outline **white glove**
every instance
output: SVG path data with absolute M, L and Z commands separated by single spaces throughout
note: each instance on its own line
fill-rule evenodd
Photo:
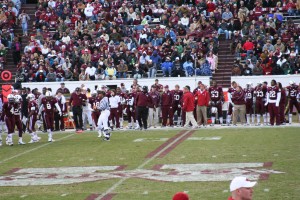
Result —
M 62 112 L 59 112 L 59 116 L 62 116 Z
M 131 113 L 133 110 L 133 108 L 131 106 L 130 109 L 129 109 Z
M 266 106 L 268 105 L 268 102 L 267 102 L 263 105 Z
M 276 103 L 276 107 L 279 107 L 279 104 Z
M 174 108 L 172 107 L 171 105 L 170 109 Z
M 179 103 L 178 108 L 181 108 L 181 105 Z

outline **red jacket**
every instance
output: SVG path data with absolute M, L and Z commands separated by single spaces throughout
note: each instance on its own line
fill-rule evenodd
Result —
M 197 105 L 200 106 L 208 106 L 208 104 L 210 99 L 209 95 L 210 96 L 207 90 L 203 90 L 205 91 L 198 90 L 196 94 L 195 93 L 195 97 L 197 100 Z
M 183 98 L 183 111 L 188 112 L 189 112 L 193 111 L 195 107 L 194 104 L 194 95 L 190 92 L 186 92 L 188 93 L 184 93 Z

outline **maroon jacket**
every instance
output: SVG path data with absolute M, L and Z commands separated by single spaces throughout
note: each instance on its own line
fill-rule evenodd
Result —
M 72 92 L 69 102 L 70 106 L 81 106 L 83 105 L 83 101 L 86 100 L 87 100 L 87 96 L 85 94 L 81 94 L 77 95 L 75 91 L 73 94 Z
M 154 106 L 157 107 L 161 106 L 159 105 L 160 101 L 160 95 L 156 90 L 155 92 L 151 92 L 149 93 L 151 100 L 152 100 L 150 105 L 149 106 L 150 108 L 154 108 Z
M 136 96 L 136 98 L 135 102 L 136 106 L 145 107 L 149 107 L 150 104 L 151 106 L 152 100 L 150 96 L 149 93 L 139 92 L 138 92 Z
M 237 105 L 244 105 L 246 103 L 245 100 L 245 93 L 243 89 L 242 88 L 240 92 L 236 91 L 232 94 L 232 102 Z
M 161 96 L 161 105 L 164 106 L 170 106 L 170 108 L 173 104 L 173 95 L 171 91 L 167 91 L 169 92 L 163 92 Z

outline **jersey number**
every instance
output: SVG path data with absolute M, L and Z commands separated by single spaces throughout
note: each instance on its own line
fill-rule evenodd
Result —
M 276 96 L 276 95 L 275 91 L 270 91 L 270 96 L 271 98 L 275 98 Z
M 211 93 L 211 97 L 214 98 L 218 98 L 219 96 L 219 92 L 217 91 L 212 91 Z
M 178 95 L 174 95 L 174 99 L 178 101 L 180 98 L 180 96 Z
M 252 98 L 252 94 L 250 93 L 246 93 L 246 97 L 248 98 Z
M 14 113 L 14 108 L 11 108 L 10 111 L 13 115 Z
M 296 90 L 291 90 L 290 96 L 293 97 L 297 96 L 296 95 Z
M 257 95 L 255 96 L 259 97 L 263 97 L 263 92 L 261 91 L 257 91 Z
M 48 110 L 52 108 L 51 107 L 50 103 L 48 103 L 47 102 L 46 107 Z

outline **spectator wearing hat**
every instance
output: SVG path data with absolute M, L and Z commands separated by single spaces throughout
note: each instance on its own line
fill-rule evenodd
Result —
M 253 187 L 258 183 L 249 181 L 246 177 L 236 177 L 231 181 L 230 185 L 230 189 L 231 195 L 228 199 L 229 200 L 252 200 L 253 192 Z
M 176 57 L 174 62 L 173 63 L 172 73 L 172 77 L 183 77 L 184 75 L 184 73 L 182 65 L 180 61 L 180 58 L 178 57 Z
M 140 67 L 139 64 L 135 64 L 135 66 L 133 70 L 132 69 L 132 74 L 134 79 L 141 79 L 143 75 L 143 71 Z
M 177 193 L 173 196 L 172 200 L 189 200 L 189 196 L 185 193 L 183 192 L 179 192 Z
M 195 106 L 195 99 L 193 93 L 190 92 L 190 88 L 189 86 L 185 86 L 183 92 L 183 104 L 182 109 L 186 114 L 186 121 L 184 125 L 187 129 L 191 121 L 192 125 L 193 128 L 198 128 L 197 123 L 194 117 L 193 113 Z
M 161 66 L 161 67 L 163 74 L 164 77 L 169 76 L 170 78 L 172 73 L 173 63 L 171 61 L 170 57 L 166 57 L 165 63 L 164 61 Z
M 83 63 L 87 63 L 91 62 L 91 54 L 90 54 L 88 49 L 85 49 L 83 55 L 82 53 L 81 59 Z
M 108 80 L 114 80 L 116 79 L 117 71 L 115 67 L 114 67 L 112 63 L 111 62 L 107 68 L 106 67 L 104 74 L 105 72 L 105 79 Z
M 143 51 L 142 55 L 139 57 L 139 67 L 144 70 L 145 68 L 145 66 L 150 59 L 150 57 L 148 56 L 146 51 Z
M 123 59 L 119 62 L 121 63 L 118 65 L 118 78 L 127 78 L 128 67 L 124 60 Z

